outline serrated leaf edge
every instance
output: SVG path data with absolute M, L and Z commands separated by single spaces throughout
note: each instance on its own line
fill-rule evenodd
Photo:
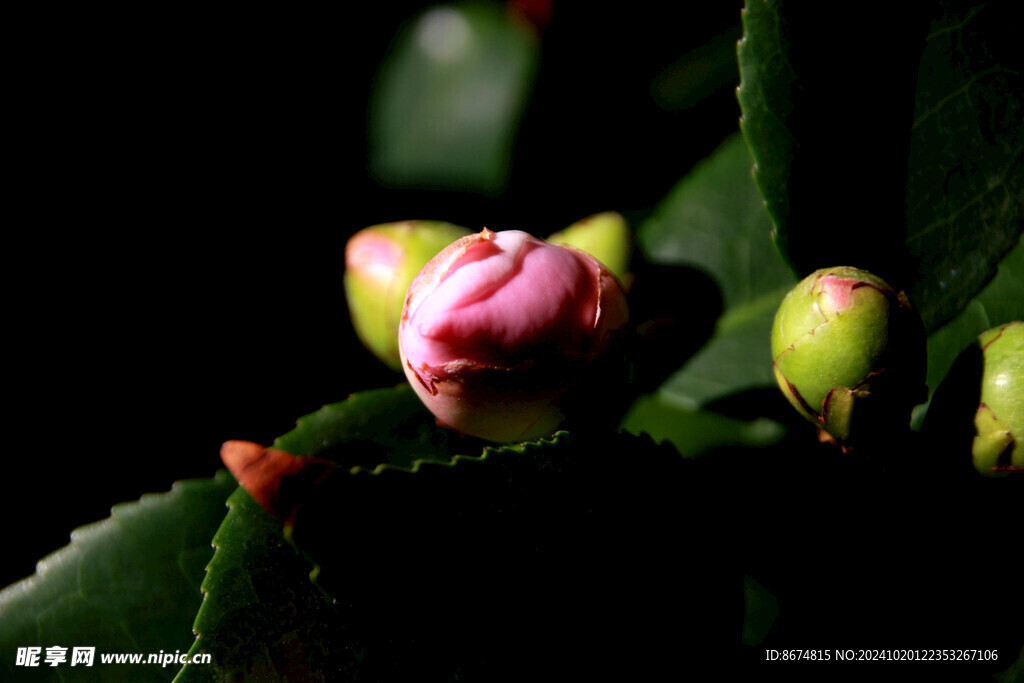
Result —
M 144 493 L 135 501 L 125 501 L 111 505 L 109 517 L 77 527 L 70 532 L 68 543 L 42 557 L 37 563 L 33 574 L 11 584 L 0 592 L 17 591 L 26 590 L 43 578 L 55 567 L 60 565 L 65 557 L 76 552 L 81 552 L 78 546 L 108 529 L 111 524 L 118 522 L 126 515 L 142 506 L 159 503 L 190 489 L 197 489 L 212 485 L 218 485 L 231 476 L 227 471 L 222 469 L 211 477 L 180 480 L 174 482 L 168 491 Z
M 425 465 L 437 465 L 447 467 L 455 467 L 461 462 L 484 462 L 493 454 L 505 454 L 513 452 L 524 453 L 528 450 L 549 446 L 556 446 L 566 442 L 570 435 L 566 430 L 560 430 L 549 437 L 543 437 L 536 440 L 504 445 L 486 446 L 480 455 L 457 454 L 446 460 L 423 458 L 414 460 L 411 466 L 406 467 L 384 463 L 378 465 L 371 469 L 361 466 L 355 466 L 349 469 L 350 475 L 365 472 L 376 476 L 390 470 L 401 471 L 409 473 L 416 473 Z

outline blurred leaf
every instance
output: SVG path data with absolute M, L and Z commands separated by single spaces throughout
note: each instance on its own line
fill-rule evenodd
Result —
M 907 196 L 908 243 L 911 257 L 919 264 L 920 275 L 909 293 L 930 330 L 959 313 L 993 276 L 998 262 L 1017 242 L 1024 227 L 1024 67 L 1013 17 L 1017 15 L 1012 3 L 983 2 L 967 3 L 941 2 L 931 23 L 919 73 L 910 151 Z
M 69 545 L 39 561 L 36 574 L 0 592 L 0 670 L 4 681 L 41 680 L 166 681 L 172 678 L 178 667 L 101 665 L 101 653 L 173 653 L 187 649 L 192 640 L 191 623 L 203 599 L 198 588 L 211 553 L 210 539 L 224 516 L 224 502 L 236 484 L 225 470 L 212 478 L 177 482 L 169 493 L 144 495 L 139 501 L 114 506 L 108 519 L 74 530 Z M 15 649 L 28 646 L 42 647 L 41 662 L 48 646 L 68 647 L 67 662 L 56 667 L 15 668 Z M 93 667 L 71 666 L 72 647 L 96 647 Z
M 769 342 L 771 326 L 776 310 L 791 286 L 787 285 L 780 289 L 770 290 L 747 305 L 728 311 L 720 320 L 710 343 L 699 352 L 677 373 L 666 382 L 663 389 L 698 407 L 737 392 L 775 384 Z
M 755 175 L 774 223 L 777 246 L 802 276 L 821 266 L 851 265 L 869 269 L 908 292 L 930 331 L 957 314 L 994 274 L 996 266 L 1024 229 L 1024 70 L 1013 29 L 1011 3 L 922 3 L 887 22 L 862 21 L 837 4 L 809 14 L 795 4 L 749 0 L 744 11 L 745 35 L 740 47 L 742 128 L 757 161 Z M 844 198 L 870 198 L 868 212 Z M 875 47 L 870 52 L 859 49 L 867 40 Z
M 709 273 L 722 290 L 725 308 L 710 342 L 662 387 L 678 403 L 696 408 L 714 400 L 745 389 L 774 384 L 769 343 L 770 324 L 785 293 L 795 284 L 795 278 L 779 257 L 769 238 L 770 224 L 759 193 L 750 176 L 750 156 L 742 137 L 736 135 L 725 142 L 712 156 L 700 164 L 678 184 L 639 231 L 639 240 L 650 261 L 695 266 Z M 672 293 L 696 304 L 714 293 L 688 291 Z
M 741 36 L 741 31 L 737 28 L 715 36 L 702 45 L 684 55 L 674 63 L 664 69 L 654 78 L 651 88 L 653 98 L 658 106 L 669 111 L 682 111 L 692 108 L 722 88 L 736 86 L 738 79 L 736 56 L 736 44 Z
M 1020 683 L 1024 682 L 1024 646 L 1022 646 L 1016 655 L 1016 660 L 1005 669 L 995 676 L 995 680 L 999 683 Z
M 753 647 L 762 643 L 774 624 L 779 615 L 779 604 L 777 599 L 770 591 L 749 575 L 744 578 L 745 616 L 744 620 L 742 641 L 744 645 Z
M 756 301 L 768 291 L 796 282 L 772 246 L 768 234 L 771 226 L 761 197 L 751 178 L 751 156 L 741 135 L 734 135 L 724 142 L 713 155 L 700 163 L 672 189 L 653 214 L 640 228 L 639 240 L 649 259 L 655 262 L 696 266 L 708 272 L 722 289 L 726 310 Z
M 394 187 L 456 188 L 493 194 L 501 191 L 507 182 L 514 138 L 532 88 L 539 52 L 538 41 L 531 27 L 516 15 L 495 4 L 472 2 L 434 6 L 419 16 L 400 34 L 379 74 L 370 109 L 370 158 L 373 175 L 383 184 Z
M 621 424 L 621 428 L 633 434 L 647 434 L 656 442 L 668 441 L 685 457 L 697 456 L 722 446 L 737 445 L 763 446 L 775 444 L 784 436 L 785 430 L 779 423 L 762 417 L 751 421 L 742 420 L 712 412 L 694 409 L 687 401 L 682 404 L 671 392 L 663 390 L 656 393 L 640 397 L 633 405 Z
M 934 392 L 945 377 L 959 354 L 977 339 L 978 335 L 987 330 L 1002 324 L 1016 320 L 1024 320 L 1024 238 L 1020 238 L 1014 249 L 1000 262 L 996 276 L 964 309 L 958 316 L 930 334 L 928 338 L 928 368 L 927 381 L 930 393 Z M 912 425 L 917 429 L 922 425 L 929 403 L 915 408 Z

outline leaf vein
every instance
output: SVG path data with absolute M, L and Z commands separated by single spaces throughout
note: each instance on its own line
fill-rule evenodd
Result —
M 939 100 L 936 104 L 917 117 L 912 125 L 912 129 L 916 129 L 919 125 L 939 111 L 950 101 L 961 95 L 966 95 L 970 87 L 979 79 L 997 72 L 1002 72 L 1013 73 L 1013 72 L 999 65 L 995 65 L 987 69 L 980 72 L 971 77 L 968 81 L 958 88 Z

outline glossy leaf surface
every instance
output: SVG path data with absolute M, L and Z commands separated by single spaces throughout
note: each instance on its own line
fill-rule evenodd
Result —
M 1024 227 L 1024 67 L 1015 32 L 1011 32 L 1015 14 L 1012 4 L 993 2 L 963 3 L 941 2 L 930 24 L 918 75 L 908 166 L 907 209 L 907 243 L 912 261 L 920 274 L 909 293 L 930 330 L 957 315 L 994 275 L 998 263 L 1017 242 Z
M 1024 71 L 1011 29 L 1013 8 L 1010 3 L 919 3 L 913 10 L 880 22 L 849 14 L 841 6 L 822 7 L 819 14 L 805 13 L 794 3 L 749 0 L 744 13 L 745 35 L 740 47 L 742 127 L 757 162 L 756 177 L 773 220 L 777 246 L 802 276 L 820 267 L 847 265 L 868 269 L 908 293 L 930 331 L 958 314 L 994 275 L 997 263 L 1013 246 L 1024 228 Z M 867 40 L 876 47 L 869 51 L 854 48 Z

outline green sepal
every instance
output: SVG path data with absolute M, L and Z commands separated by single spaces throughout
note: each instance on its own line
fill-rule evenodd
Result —
M 396 372 L 401 370 L 398 347 L 398 328 L 408 287 L 417 274 L 430 259 L 454 241 L 471 233 L 467 229 L 440 221 L 412 220 L 373 226 L 363 229 L 351 237 L 346 248 L 346 266 L 344 284 L 350 318 L 358 338 L 377 357 Z
M 567 244 L 590 254 L 599 260 L 621 280 L 625 281 L 628 275 L 633 245 L 632 235 L 626 222 L 622 215 L 616 212 L 609 211 L 593 215 L 578 221 L 568 227 L 549 236 L 547 242 Z

